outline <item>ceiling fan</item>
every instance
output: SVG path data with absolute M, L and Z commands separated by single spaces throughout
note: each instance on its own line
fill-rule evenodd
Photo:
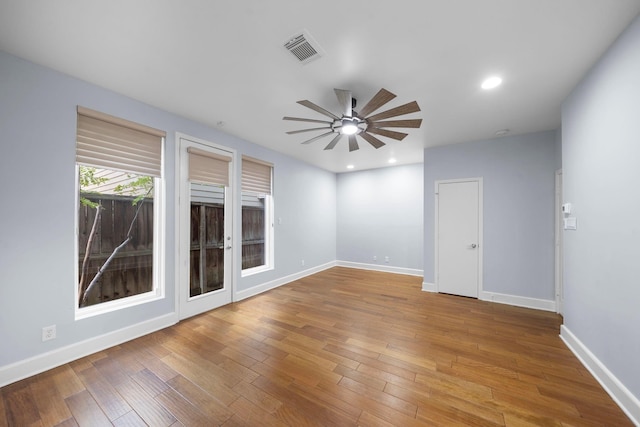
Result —
M 286 132 L 288 134 L 295 134 L 316 131 L 327 131 L 301 143 L 308 144 L 324 137 L 335 134 L 332 140 L 324 149 L 329 150 L 333 149 L 344 134 L 348 136 L 349 152 L 360 149 L 355 136 L 358 135 L 377 149 L 385 145 L 385 143 L 372 134 L 374 134 L 402 141 L 408 134 L 383 128 L 420 128 L 423 119 L 391 120 L 383 120 L 390 118 L 420 111 L 419 107 L 416 101 L 405 104 L 374 115 L 371 114 L 397 96 L 383 88 L 359 111 L 355 111 L 356 105 L 356 99 L 352 97 L 351 91 L 340 89 L 333 89 L 342 108 L 341 115 L 337 115 L 307 100 L 296 101 L 300 104 L 330 118 L 330 121 L 284 116 L 283 120 L 317 123 L 322 123 L 326 126 Z

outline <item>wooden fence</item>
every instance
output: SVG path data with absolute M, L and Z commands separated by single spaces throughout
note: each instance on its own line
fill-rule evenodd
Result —
M 132 240 L 116 254 L 83 306 L 87 306 L 147 292 L 153 290 L 153 198 L 147 198 L 143 203 L 132 228 Z M 222 205 L 193 203 L 191 210 L 190 296 L 218 289 L 223 285 L 224 263 L 224 210 Z M 83 288 L 87 287 L 116 247 L 124 241 L 137 209 L 132 197 L 106 195 L 84 194 L 82 196 L 101 206 L 101 215 L 92 241 L 89 258 L 85 268 Z M 265 261 L 264 208 L 244 206 L 242 210 L 242 269 L 263 265 Z M 81 275 L 88 239 L 98 210 L 81 204 L 79 210 L 79 270 Z
M 134 219 L 138 206 L 133 204 L 133 197 L 106 195 L 82 194 L 82 196 L 101 206 L 101 214 L 93 237 L 88 261 L 85 267 L 83 289 L 87 287 L 116 247 L 126 240 L 128 231 L 133 221 L 131 241 L 116 254 L 95 287 L 89 294 L 85 306 L 148 292 L 153 289 L 152 267 L 153 259 L 153 198 L 145 199 L 134 222 Z M 98 209 L 81 204 L 79 208 L 79 270 L 81 275 L 88 241 Z

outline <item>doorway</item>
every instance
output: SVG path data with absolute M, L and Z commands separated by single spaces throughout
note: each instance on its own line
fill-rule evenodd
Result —
M 436 225 L 435 276 L 437 292 L 478 298 L 482 283 L 482 178 L 435 181 L 435 213 Z
M 179 224 L 178 241 L 179 251 L 178 282 L 179 318 L 183 319 L 232 302 L 233 253 L 232 227 L 234 151 L 196 138 L 178 135 L 178 181 L 179 205 L 178 220 Z

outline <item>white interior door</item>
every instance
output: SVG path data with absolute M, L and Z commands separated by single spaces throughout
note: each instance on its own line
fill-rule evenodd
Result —
M 194 138 L 178 136 L 179 218 L 179 264 L 178 268 L 179 284 L 179 314 L 181 319 L 189 317 L 215 308 L 230 303 L 232 299 L 232 267 L 233 263 L 232 238 L 232 186 L 234 152 Z
M 438 292 L 478 298 L 481 278 L 481 178 L 471 180 L 440 181 L 436 183 L 436 283 Z

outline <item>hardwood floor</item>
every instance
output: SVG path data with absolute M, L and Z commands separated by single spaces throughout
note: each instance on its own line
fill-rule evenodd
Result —
M 620 426 L 633 425 L 558 337 L 561 318 L 555 314 L 446 295 L 421 292 L 421 278 L 335 267 L 252 298 L 200 315 L 158 332 L 109 349 L 0 389 L 0 426 L 244 426 Z

